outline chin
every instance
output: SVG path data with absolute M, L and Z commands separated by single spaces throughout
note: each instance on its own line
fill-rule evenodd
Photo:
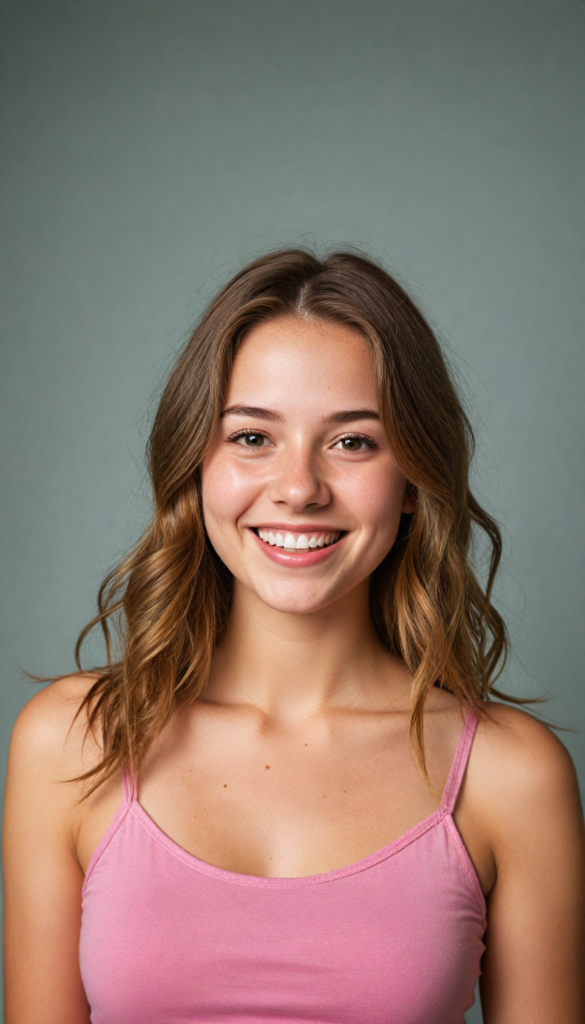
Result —
M 296 592 L 292 589 L 283 591 L 277 589 L 268 591 L 256 591 L 256 597 L 269 608 L 282 613 L 295 614 L 308 614 L 317 612 L 335 602 L 342 595 L 338 593 L 324 592 L 312 592 L 303 588 Z

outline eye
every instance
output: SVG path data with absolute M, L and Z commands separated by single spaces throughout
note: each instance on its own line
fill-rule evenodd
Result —
M 257 449 L 270 446 L 270 442 L 267 436 L 257 431 L 239 431 L 228 439 L 231 443 L 236 443 L 243 447 L 250 449 Z
M 378 447 L 372 439 L 360 434 L 348 434 L 336 441 L 333 447 L 348 452 L 359 452 L 368 449 L 374 449 Z

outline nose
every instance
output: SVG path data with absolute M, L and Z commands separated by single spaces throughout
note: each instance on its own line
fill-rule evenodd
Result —
M 285 504 L 293 511 L 300 511 L 309 507 L 318 508 L 323 507 L 330 503 L 332 497 L 329 485 L 324 478 L 314 453 L 307 447 L 300 445 L 289 451 L 281 450 L 274 464 L 274 473 L 269 492 L 271 500 L 279 504 Z

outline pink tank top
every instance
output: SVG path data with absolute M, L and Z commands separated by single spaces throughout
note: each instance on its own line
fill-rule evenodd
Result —
M 269 878 L 244 875 L 214 867 L 185 851 L 160 830 L 134 797 L 125 778 L 123 800 L 90 861 L 84 884 L 80 952 L 81 972 L 94 1024 L 301 1024 L 461 1024 L 473 1000 L 484 944 L 485 904 L 478 878 L 451 816 L 478 720 L 468 713 L 439 808 L 403 836 L 363 860 L 336 870 L 308 877 Z

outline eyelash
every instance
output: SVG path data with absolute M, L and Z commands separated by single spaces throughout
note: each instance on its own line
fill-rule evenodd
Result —
M 360 433 L 349 432 L 337 439 L 336 444 L 348 438 L 353 439 L 360 440 L 364 442 L 369 449 L 374 450 L 379 447 L 374 440 Z M 242 429 L 228 437 L 228 443 L 234 443 L 240 438 L 251 434 L 263 437 L 267 437 L 267 435 L 261 431 L 252 429 Z

